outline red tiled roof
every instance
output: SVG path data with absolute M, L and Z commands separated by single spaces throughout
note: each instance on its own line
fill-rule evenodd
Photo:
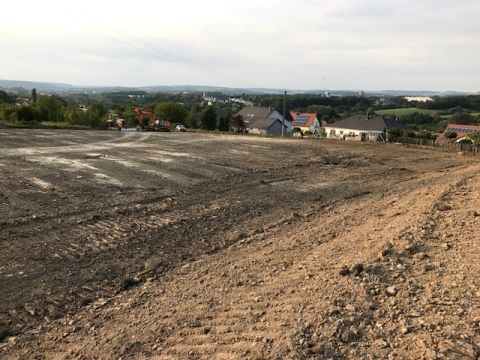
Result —
M 442 135 L 437 138 L 437 142 L 440 143 L 445 143 L 451 141 L 444 136 L 449 132 L 453 132 L 457 134 L 457 136 L 455 140 L 457 141 L 473 133 L 480 132 L 480 126 L 474 125 L 451 124 L 449 124 Z
M 480 132 L 480 126 L 474 125 L 469 125 L 453 124 L 449 124 L 445 130 L 445 132 L 469 133 L 476 132 Z
M 290 111 L 290 113 L 293 119 L 293 123 L 292 125 L 293 127 L 297 126 L 306 127 L 311 127 L 314 123 L 317 118 L 317 114 L 315 113 L 306 113 Z M 297 121 L 298 117 L 303 118 L 302 121 Z

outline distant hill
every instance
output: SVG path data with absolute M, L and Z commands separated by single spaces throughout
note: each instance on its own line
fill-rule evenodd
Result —
M 27 81 L 9 80 L 0 80 L 0 88 L 7 89 L 21 89 L 30 90 L 34 88 L 40 91 L 67 91 L 72 88 L 72 85 L 63 83 L 58 83 L 36 82 Z
M 107 92 L 130 91 L 161 92 L 171 93 L 186 92 L 213 92 L 222 93 L 226 95 L 251 94 L 283 94 L 284 89 L 266 88 L 237 88 L 197 85 L 183 85 L 169 86 L 165 85 L 153 86 L 127 87 L 117 86 L 80 86 L 64 83 L 36 82 L 30 81 L 4 80 L 0 79 L 0 89 L 14 91 L 19 91 L 24 90 L 29 91 L 34 88 L 41 92 L 57 93 L 80 92 Z M 425 91 L 403 90 L 385 90 L 383 91 L 365 91 L 365 95 L 370 96 L 435 96 L 464 95 L 469 93 L 452 91 L 448 92 Z M 296 90 L 288 89 L 289 94 L 324 94 L 326 90 L 333 96 L 353 96 L 358 94 L 358 91 L 348 90 L 330 90 L 326 89 L 310 90 L 304 90 L 298 89 Z

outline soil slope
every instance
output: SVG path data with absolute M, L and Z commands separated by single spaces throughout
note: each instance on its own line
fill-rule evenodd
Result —
M 266 152 L 240 174 L 216 176 L 201 183 L 202 187 L 169 187 L 171 200 L 152 199 L 148 204 L 152 221 L 150 230 L 133 229 L 128 239 L 98 255 L 99 251 L 84 254 L 95 269 L 127 269 L 130 277 L 101 274 L 106 288 L 98 292 L 100 280 L 90 285 L 95 296 L 91 302 L 71 306 L 56 319 L 34 319 L 21 323 L 23 330 L 0 343 L 0 356 L 9 359 L 273 359 L 400 359 L 477 359 L 480 354 L 479 256 L 480 192 L 479 165 L 463 156 L 395 147 L 363 146 L 332 143 L 278 142 L 270 140 L 262 145 L 309 155 L 276 165 L 279 156 Z M 124 215 L 123 221 L 134 221 L 136 215 L 127 211 L 109 214 L 111 219 Z M 206 181 L 222 182 L 219 191 L 205 191 Z M 110 258 L 130 252 L 131 261 L 125 256 L 124 268 Z M 201 156 L 218 140 L 204 139 Z M 241 167 L 239 161 L 222 158 L 221 165 Z M 170 244 L 171 251 L 154 243 L 161 240 Z M 50 294 L 62 289 L 49 284 Z M 86 286 L 81 279 L 71 287 Z M 111 286 L 121 280 L 121 289 Z M 94 217 L 93 224 L 105 219 Z M 185 240 L 175 241 L 181 233 Z M 184 222 L 174 222 L 180 215 Z M 104 265 L 95 262 L 105 259 Z

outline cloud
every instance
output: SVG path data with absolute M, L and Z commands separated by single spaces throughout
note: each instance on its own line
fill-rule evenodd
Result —
M 0 77 L 108 85 L 141 85 L 199 83 L 216 85 L 303 88 L 324 88 L 383 89 L 388 88 L 476 90 L 480 80 L 479 59 L 480 24 L 476 15 L 480 13 L 480 2 L 467 0 L 448 1 L 444 0 L 368 0 L 340 0 L 336 1 L 312 0 L 278 0 L 227 2 L 218 0 L 161 2 L 150 0 L 138 0 L 133 7 L 131 1 L 119 0 L 115 2 L 86 0 L 80 3 L 51 0 L 39 1 L 28 0 L 21 3 L 7 1 L 0 16 L 0 44 L 8 56 L 0 57 Z

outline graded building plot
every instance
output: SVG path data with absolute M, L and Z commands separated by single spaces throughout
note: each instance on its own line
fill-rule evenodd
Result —
M 315 288 L 325 289 L 338 261 L 332 254 L 345 260 L 349 249 L 348 236 L 355 227 L 355 246 L 362 251 L 381 247 L 364 239 L 385 239 L 387 230 L 396 234 L 404 222 L 397 214 L 412 211 L 412 218 L 427 211 L 429 207 L 413 200 L 435 198 L 434 190 L 424 191 L 427 186 L 440 191 L 470 166 L 475 160 L 453 154 L 390 145 L 354 144 L 317 140 L 297 140 L 202 134 L 128 133 L 80 131 L 73 136 L 67 131 L 56 132 L 1 130 L 0 161 L 4 175 L 0 179 L 0 245 L 0 278 L 3 284 L 0 299 L 0 325 L 19 338 L 55 319 L 84 315 L 85 308 L 119 295 L 140 283 L 163 284 L 173 296 L 162 303 L 151 304 L 158 314 L 168 314 L 180 327 L 168 323 L 167 317 L 154 319 L 164 328 L 173 328 L 165 338 L 164 355 L 173 358 L 189 358 L 187 349 L 197 349 L 202 358 L 213 358 L 222 351 L 232 359 L 250 346 L 256 357 L 272 357 L 260 351 L 290 342 L 279 322 L 294 324 L 294 318 L 306 299 L 322 298 L 328 294 L 315 295 Z M 202 336 L 189 338 L 186 347 L 178 347 L 183 327 L 188 334 L 198 330 L 193 321 L 182 320 L 177 308 L 184 312 L 187 307 L 207 324 L 212 333 L 202 329 Z M 122 357 L 120 344 L 110 345 L 102 335 L 98 338 L 103 348 L 110 348 L 112 357 Z M 242 340 L 234 346 L 234 337 L 221 332 L 234 324 Z M 313 295 L 295 295 L 293 285 L 301 282 Z M 212 335 L 222 337 L 225 346 L 213 345 Z M 81 351 L 86 359 L 94 356 L 86 344 Z M 210 318 L 202 316 L 202 306 L 213 312 Z M 279 339 L 279 343 L 256 338 L 268 338 L 267 333 Z M 325 259 L 308 260 L 317 253 L 327 255 Z M 306 285 L 317 278 L 322 280 L 312 288 Z M 248 319 L 260 319 L 255 330 Z M 271 294 L 286 302 L 283 309 Z M 83 345 L 85 341 L 83 327 L 78 329 Z M 268 303 L 273 307 L 266 310 L 260 308 Z M 208 288 L 210 282 L 221 292 Z M 164 299 L 160 292 L 152 298 Z M 56 344 L 64 349 L 63 339 Z M 275 310 L 281 316 L 275 321 Z M 75 145 L 65 145 L 66 139 Z

